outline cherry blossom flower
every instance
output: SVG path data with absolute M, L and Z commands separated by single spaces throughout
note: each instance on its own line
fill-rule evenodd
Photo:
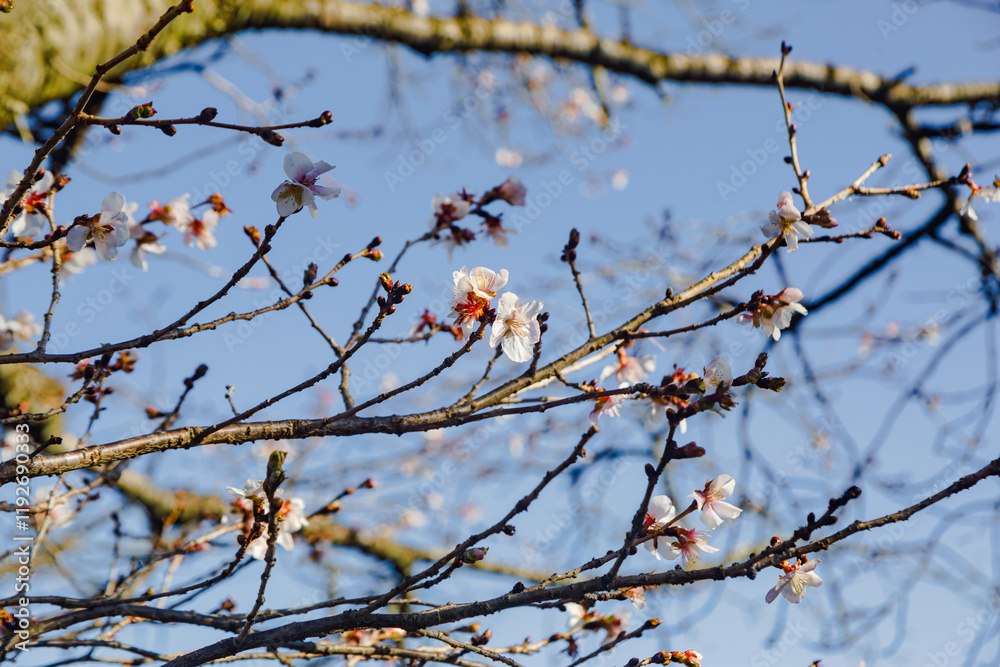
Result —
M 433 230 L 450 225 L 454 222 L 465 217 L 471 211 L 471 203 L 463 198 L 460 193 L 456 193 L 446 196 L 439 193 L 432 198 L 432 206 L 433 216 L 430 222 L 430 228 Z
M 471 230 L 453 225 L 447 227 L 447 233 L 443 238 L 437 237 L 431 241 L 431 245 L 443 244 L 446 248 L 449 262 L 452 260 L 453 254 L 455 249 L 469 244 L 475 239 L 475 235 Z
M 341 194 L 341 188 L 337 186 L 326 186 L 316 183 L 319 176 L 335 168 L 324 161 L 314 162 L 301 152 L 294 152 L 284 157 L 284 170 L 289 179 L 275 189 L 271 197 L 276 203 L 277 213 L 283 218 L 291 215 L 308 206 L 312 218 L 318 217 L 318 209 L 315 199 L 316 195 L 325 200 L 336 198 Z
M 618 382 L 628 385 L 634 384 L 645 380 L 649 373 L 654 372 L 656 365 L 656 358 L 651 355 L 644 355 L 637 357 L 629 356 L 624 348 L 619 348 L 617 352 L 618 363 L 606 366 L 602 371 L 599 380 L 603 380 L 613 374 Z
M 512 175 L 502 183 L 497 189 L 498 199 L 501 199 L 513 206 L 525 206 L 526 187 L 522 183 L 520 179 Z
M 489 306 L 491 299 L 495 297 L 497 292 L 505 286 L 508 280 L 508 271 L 504 268 L 498 273 L 484 267 L 478 267 L 469 271 L 464 265 L 461 270 L 453 273 L 455 285 L 453 298 L 449 304 L 452 308 L 450 315 L 456 317 L 455 325 L 461 327 L 463 338 L 468 338 L 479 319 Z
M 136 241 L 136 245 L 130 253 L 130 259 L 133 265 L 143 271 L 148 271 L 148 264 L 145 257 L 145 253 L 161 254 L 166 251 L 166 247 L 160 242 L 158 237 L 144 228 L 141 224 L 134 224 L 130 226 L 130 238 Z
M 645 533 L 653 532 L 669 524 L 675 518 L 676 510 L 670 498 L 665 495 L 651 497 L 647 508 L 647 512 L 644 518 L 644 525 Z M 659 540 L 666 540 L 666 536 L 659 536 L 644 543 L 646 547 L 658 560 L 661 558 L 656 547 Z
M 817 560 L 811 560 L 803 564 L 790 565 L 782 564 L 786 571 L 779 581 L 766 595 L 765 599 L 767 603 L 773 602 L 780 592 L 790 603 L 798 604 L 806 593 L 806 587 L 817 588 L 823 583 L 821 578 L 813 571 L 821 561 Z
M 718 391 L 724 391 L 732 385 L 733 379 L 731 368 L 724 357 L 718 356 L 710 362 L 703 370 L 703 376 L 707 389 Z
M 530 361 L 533 354 L 533 346 L 540 341 L 540 327 L 537 317 L 542 311 L 543 305 L 541 301 L 533 300 L 522 306 L 513 292 L 506 292 L 499 298 L 495 319 L 492 325 L 491 335 L 489 343 L 491 348 L 495 348 L 501 342 L 503 352 L 512 360 L 519 363 Z
M 799 303 L 804 296 L 798 288 L 789 287 L 782 290 L 779 294 L 762 299 L 760 309 L 754 313 L 742 313 L 739 318 L 740 323 L 750 324 L 763 329 L 777 341 L 781 336 L 781 330 L 786 328 L 790 325 L 793 312 L 797 312 L 803 315 L 809 314 L 807 309 Z
M 150 211 L 147 217 L 147 221 L 159 221 L 176 228 L 182 231 L 186 229 L 192 217 L 190 213 L 189 194 L 185 193 L 166 204 L 160 205 L 156 199 L 149 205 Z
M 487 214 L 482 223 L 483 233 L 492 238 L 498 248 L 507 249 L 509 246 L 508 234 L 517 233 L 517 231 L 508 229 L 503 227 L 501 218 Z
M 706 531 L 697 531 L 693 529 L 686 529 L 676 528 L 679 534 L 675 541 L 671 542 L 669 538 L 663 537 L 657 550 L 666 558 L 672 560 L 680 557 L 682 561 L 682 566 L 685 567 L 692 563 L 696 562 L 699 556 L 699 551 L 705 553 L 714 553 L 720 550 L 705 543 L 705 538 L 710 533 Z
M 30 340 L 42 334 L 42 328 L 39 324 L 34 322 L 34 316 L 27 311 L 23 311 L 13 318 L 9 320 L 0 315 L 0 351 L 6 351 L 12 347 L 16 339 Z
M 588 615 L 594 616 L 595 612 L 590 612 L 578 603 L 570 602 L 563 605 L 569 616 L 567 620 L 567 629 L 571 632 L 581 628 L 585 624 L 585 620 Z
M 722 524 L 726 519 L 734 520 L 741 514 L 742 510 L 722 500 L 731 496 L 735 488 L 735 481 L 729 474 L 722 474 L 711 480 L 707 480 L 704 489 L 695 492 L 689 496 L 694 498 L 698 508 L 701 512 L 701 520 L 708 528 L 713 529 Z
M 122 210 L 125 201 L 123 196 L 116 192 L 112 192 L 103 200 L 101 213 L 85 222 L 81 222 L 71 228 L 66 238 L 67 246 L 74 251 L 80 251 L 87 241 L 93 239 L 97 254 L 100 258 L 109 261 L 114 260 L 117 253 L 117 248 L 122 246 L 128 241 L 130 234 L 129 228 L 127 223 L 128 217 Z
M 631 602 L 636 609 L 644 609 L 646 605 L 646 601 L 644 597 L 644 587 L 635 587 L 626 591 L 625 595 Z
M 980 200 L 984 202 L 991 203 L 1000 202 L 1000 179 L 995 179 L 992 186 L 978 186 L 973 189 L 965 203 L 961 206 L 960 213 L 974 221 L 978 221 L 978 215 L 974 208 L 974 204 L 976 200 Z
M 69 250 L 68 246 L 63 243 L 61 252 L 62 260 L 62 270 L 60 276 L 60 282 L 64 283 L 66 279 L 79 274 L 88 266 L 92 265 L 98 261 L 97 255 L 93 248 L 85 247 L 81 250 L 76 252 Z
M 805 237 L 812 236 L 814 232 L 811 226 L 802 220 L 800 211 L 795 207 L 791 193 L 782 190 L 777 205 L 777 210 L 769 213 L 769 223 L 761 227 L 762 233 L 769 238 L 776 234 L 780 234 L 785 240 L 788 253 L 797 251 L 798 235 Z
M 45 214 L 46 203 L 55 180 L 51 172 L 46 171 L 40 179 L 30 188 L 21 201 L 23 211 L 9 224 L 12 235 L 19 238 L 33 238 L 41 234 L 47 221 Z M 0 201 L 4 201 L 13 193 L 23 177 L 22 171 L 10 170 L 4 190 L 0 194 Z
M 596 426 L 600 417 L 607 414 L 611 418 L 620 416 L 620 408 L 625 400 L 625 396 L 620 394 L 615 395 L 603 396 L 595 399 L 595 406 L 589 416 L 592 425 Z M 605 391 L 602 387 L 594 385 L 593 391 Z M 630 386 L 628 383 L 621 383 L 618 388 L 626 388 Z
M 220 215 L 213 208 L 205 212 L 200 219 L 192 217 L 183 231 L 185 235 L 185 244 L 189 247 L 196 243 L 203 250 L 211 249 L 217 245 L 217 241 L 213 233 L 220 219 Z

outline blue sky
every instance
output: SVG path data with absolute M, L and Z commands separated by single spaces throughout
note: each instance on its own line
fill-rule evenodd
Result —
M 550 337 L 580 323 L 579 307 L 559 255 L 572 226 L 584 233 L 579 262 L 591 300 L 613 326 L 659 296 L 673 274 L 676 284 L 732 261 L 762 239 L 758 230 L 781 191 L 793 187 L 777 90 L 665 85 L 662 97 L 630 80 L 610 134 L 581 122 L 553 127 L 505 77 L 509 61 L 495 58 L 420 58 L 402 49 L 305 33 L 262 32 L 239 36 L 244 55 L 229 52 L 210 64 L 211 78 L 183 68 L 166 78 L 133 78 L 136 96 L 109 101 L 114 114 L 151 99 L 162 117 L 193 115 L 206 105 L 219 108 L 219 121 L 255 122 L 213 82 L 217 76 L 237 87 L 244 102 L 261 103 L 273 122 L 291 122 L 331 110 L 335 122 L 326 128 L 285 132 L 286 150 L 186 126 L 173 138 L 128 127 L 121 138 L 97 133 L 57 204 L 57 220 L 95 211 L 112 188 L 143 206 L 188 192 L 220 191 L 235 214 L 219 227 L 219 247 L 209 252 L 184 248 L 178 233 L 166 239 L 170 252 L 141 274 L 123 257 L 67 283 L 52 331 L 84 330 L 60 352 L 126 339 L 172 319 L 223 283 L 209 266 L 232 272 L 250 253 L 242 225 L 266 226 L 277 218 L 269 194 L 282 179 L 281 158 L 293 149 L 337 165 L 334 175 L 350 196 L 322 203 L 318 220 L 301 213 L 287 220 L 270 256 L 275 265 L 297 276 L 305 264 L 358 251 L 379 234 L 388 257 L 427 229 L 432 195 L 462 189 L 481 194 L 513 174 L 522 179 L 538 212 L 503 251 L 483 239 L 449 258 L 443 247 L 416 248 L 393 276 L 415 287 L 383 332 L 402 336 L 424 308 L 451 295 L 452 271 L 464 265 L 509 269 L 511 289 L 523 299 L 542 299 L 551 313 Z M 977 310 L 976 281 L 967 261 L 928 245 L 842 303 L 806 319 L 804 346 L 830 402 L 817 406 L 790 336 L 770 348 L 771 366 L 793 385 L 779 396 L 756 397 L 724 420 L 701 419 L 687 435 L 710 449 L 710 456 L 668 475 L 675 502 L 716 473 L 732 472 L 749 500 L 772 500 L 772 513 L 721 537 L 733 557 L 799 522 L 849 485 L 857 451 L 878 454 L 861 484 L 867 493 L 843 519 L 875 517 L 912 499 L 894 492 L 894 482 L 909 481 L 908 491 L 934 493 L 996 449 L 995 420 L 968 461 L 959 456 L 978 426 L 967 418 L 976 393 L 996 374 L 996 360 L 984 352 L 997 337 L 993 323 L 951 349 L 930 379 L 942 402 L 934 411 L 910 404 L 886 435 L 880 429 L 884 412 L 941 348 L 917 338 L 902 359 L 880 351 L 849 368 L 865 332 L 880 333 L 895 322 L 904 330 L 944 318 L 943 340 Z M 825 665 L 932 663 L 943 653 L 950 664 L 992 663 L 999 649 L 995 637 L 977 655 L 968 617 L 997 626 L 987 589 L 971 595 L 936 574 L 950 561 L 957 581 L 996 578 L 997 513 L 948 514 L 994 501 L 994 481 L 891 533 L 861 537 L 822 556 L 825 584 L 798 606 L 762 604 L 772 572 L 748 581 L 652 593 L 646 612 L 633 611 L 633 624 L 654 610 L 668 621 L 662 629 L 607 658 L 615 664 L 660 650 L 700 649 L 710 664 L 807 664 L 822 655 Z M 782 39 L 794 46 L 792 58 L 854 66 L 892 75 L 916 66 L 909 83 L 996 78 L 998 15 L 952 3 L 812 2 L 772 4 L 743 1 L 708 3 L 653 3 L 637 12 L 634 41 L 685 52 L 701 42 L 724 53 L 775 56 Z M 227 417 L 224 386 L 233 385 L 238 406 L 247 407 L 322 369 L 332 360 L 292 308 L 251 330 L 222 330 L 142 351 L 138 372 L 118 384 L 117 404 L 95 427 L 92 442 L 111 442 L 142 430 L 144 405 L 170 406 L 184 378 L 202 361 L 211 367 L 185 413 L 185 424 L 211 423 Z M 884 152 L 895 157 L 870 183 L 895 186 L 914 180 L 911 158 L 888 113 L 855 102 L 795 90 L 800 154 L 817 199 L 844 187 Z M 642 466 L 635 457 L 602 490 L 601 506 L 575 514 L 554 552 L 560 566 L 613 547 L 635 505 Z M 912 592 L 904 620 L 890 614 L 851 640 L 853 650 L 834 649 L 845 598 L 875 608 L 911 584 L 893 563 L 865 568 L 865 549 L 901 548 L 900 561 L 919 560 L 904 548 L 932 532 L 943 545 Z M 811 297 L 831 288 L 891 242 L 873 241 L 811 246 L 779 259 L 789 281 Z M 146 466 L 159 477 L 219 492 L 263 467 L 244 447 L 232 451 L 174 453 Z M 703 336 L 668 341 L 664 352 L 647 345 L 665 373 L 673 363 L 697 370 L 720 352 L 742 373 L 767 343 L 749 330 L 725 323 Z M 310 304 L 340 341 L 382 266 L 358 260 L 340 273 L 340 286 Z M 917 202 L 884 198 L 843 202 L 832 211 L 844 228 L 861 227 L 882 214 L 901 231 L 921 225 L 941 201 L 933 191 Z M 506 471 L 454 496 L 477 504 L 489 524 L 537 479 L 495 453 Z M 46 269 L 38 267 L 4 277 L 0 297 L 4 312 L 40 311 L 50 288 Z M 969 161 L 980 184 L 992 180 L 1000 141 L 979 137 L 936 149 L 953 174 Z M 499 643 L 521 641 L 528 626 L 536 639 L 564 628 L 559 613 L 524 612 L 489 620 Z M 455 348 L 443 338 L 401 354 L 388 347 L 389 373 L 406 382 Z M 648 446 L 634 412 L 603 427 L 591 450 Z M 518 528 L 521 536 L 543 531 L 581 490 L 564 486 Z M 272 604 L 289 604 L 310 594 L 308 566 L 281 568 Z M 274 287 L 237 290 L 203 318 L 251 309 L 269 300 Z M 348 522 L 380 516 L 407 494 L 404 485 L 374 493 Z M 755 288 L 775 293 L 786 285 L 772 265 L 727 295 L 745 300 Z M 261 414 L 268 418 L 311 415 L 318 399 L 310 393 Z M 335 442 L 317 460 L 364 470 L 364 456 Z M 366 439 L 379 457 L 419 446 L 420 437 Z M 6 168 L 24 168 L 31 149 L 5 137 L 0 145 Z M 555 461 L 573 432 L 543 436 L 534 455 Z M 594 25 L 612 35 L 618 26 L 611 5 L 594 5 Z M 455 368 L 457 377 L 474 377 L 490 355 L 483 349 Z M 459 391 L 461 385 L 439 382 L 410 408 Z M 479 596 L 507 591 L 507 579 L 475 579 Z M 191 461 L 224 466 L 226 477 L 189 474 Z M 427 510 L 434 524 L 460 540 L 459 522 Z M 526 164 L 516 168 L 497 164 L 497 149 L 522 153 Z M 518 543 L 507 542 L 489 553 L 499 561 L 519 559 Z M 656 324 L 665 328 L 694 322 L 710 311 L 705 308 Z M 204 61 L 217 47 L 209 45 L 163 66 Z M 579 70 L 557 71 L 535 74 L 586 84 Z M 1000 211 L 984 209 L 981 221 L 993 240 Z M 313 503 L 331 494 L 315 482 L 301 491 Z M 379 368 L 375 383 L 388 380 L 377 353 L 358 362 Z M 668 215 L 675 245 L 655 241 Z M 554 104 L 573 87 L 557 82 L 546 102 Z M 789 487 L 777 488 L 762 469 L 788 475 Z M 732 175 L 756 156 L 754 171 L 744 182 Z M 279 103 L 270 94 L 276 82 L 293 85 Z M 403 536 L 418 543 L 445 544 L 413 530 Z M 164 177 L 145 178 L 145 172 L 179 161 Z M 116 277 L 127 289 L 102 301 Z M 520 371 L 504 358 L 497 369 L 508 377 Z M 494 72 L 502 86 L 483 85 L 482 71 Z M 82 429 L 87 414 L 73 412 L 68 424 Z M 619 300 L 623 279 L 629 279 L 631 303 Z M 951 118 L 954 110 L 926 112 L 927 119 Z M 585 421 L 586 410 L 579 408 L 561 418 Z M 768 466 L 749 468 L 747 450 Z M 509 220 L 518 211 L 493 204 Z M 897 644 L 898 621 L 909 633 Z M 490 436 L 507 447 L 509 433 Z M 459 583 L 442 597 L 465 593 Z

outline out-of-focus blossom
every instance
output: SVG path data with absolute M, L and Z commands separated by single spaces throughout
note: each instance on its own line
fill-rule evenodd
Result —
M 655 422 L 662 420 L 666 413 L 666 407 L 686 408 L 691 400 L 672 396 L 648 396 L 650 411 L 650 418 Z M 660 387 L 682 387 L 689 381 L 698 378 L 697 373 L 686 373 L 684 368 L 679 368 L 675 366 L 673 374 L 669 376 L 664 376 L 661 382 Z M 686 420 L 682 420 L 678 425 L 680 432 L 685 434 L 687 427 Z
M 143 271 L 148 271 L 148 264 L 144 253 L 162 254 L 167 250 L 163 244 L 159 242 L 159 238 L 139 224 L 130 225 L 130 237 L 137 243 L 130 254 L 131 263 Z
M 294 152 L 284 157 L 284 170 L 289 179 L 277 187 L 272 194 L 272 200 L 276 202 L 276 208 L 279 216 L 287 217 L 307 207 L 313 218 L 319 217 L 315 197 L 318 196 L 326 200 L 338 197 L 341 193 L 340 186 L 325 186 L 317 183 L 317 179 L 323 174 L 335 168 L 324 161 L 314 162 L 301 152 Z
M 156 199 L 149 205 L 150 211 L 147 217 L 147 221 L 159 221 L 176 228 L 182 231 L 186 229 L 192 217 L 190 211 L 189 199 L 190 195 L 186 193 L 165 204 L 161 205 Z
M 1000 202 L 1000 180 L 995 179 L 993 185 L 989 186 L 978 186 L 973 189 L 968 198 L 961 208 L 960 213 L 975 221 L 979 219 L 974 207 L 975 203 L 979 201 L 986 203 L 993 203 Z
M 451 195 L 445 195 L 438 193 L 432 199 L 432 207 L 433 215 L 430 224 L 432 230 L 450 225 L 454 222 L 463 218 L 467 215 L 471 209 L 471 203 L 463 198 L 460 193 L 455 193 Z
M 540 341 L 540 327 L 537 317 L 542 311 L 543 305 L 541 301 L 534 300 L 521 305 L 516 294 L 507 291 L 499 298 L 494 323 L 493 321 L 489 345 L 494 348 L 500 343 L 505 354 L 512 360 L 519 363 L 530 361 L 533 354 L 533 346 Z
M 495 150 L 495 160 L 498 165 L 505 168 L 518 168 L 524 163 L 524 156 L 522 152 L 501 147 Z
M 650 372 L 654 372 L 656 365 L 656 358 L 651 355 L 643 355 L 636 357 L 629 356 L 626 349 L 622 347 L 617 350 L 618 362 L 607 366 L 602 370 L 599 380 L 603 380 L 614 374 L 616 381 L 628 385 L 644 381 Z
M 41 234 L 47 220 L 45 213 L 49 192 L 54 184 L 54 178 L 51 172 L 46 171 L 27 192 L 21 200 L 22 211 L 11 223 L 9 229 L 14 236 L 20 238 L 33 238 Z M 0 202 L 4 201 L 12 194 L 23 177 L 22 171 L 10 170 L 4 190 L 0 194 Z
M 506 179 L 497 189 L 498 198 L 503 200 L 514 206 L 525 206 L 526 188 L 518 177 L 512 176 Z
M 611 175 L 610 181 L 612 188 L 618 191 L 622 191 L 627 188 L 629 181 L 629 172 L 623 168 L 618 168 Z
M 34 321 L 34 317 L 30 312 L 24 311 L 11 319 L 7 319 L 0 315 L 0 351 L 6 351 L 12 347 L 16 339 L 20 339 L 28 341 L 42 334 L 42 326 Z
M 196 243 L 201 250 L 207 250 L 217 246 L 217 241 L 214 235 L 214 230 L 220 219 L 220 215 L 213 209 L 208 209 L 200 218 L 192 217 L 189 222 L 186 228 L 182 230 L 185 236 L 185 243 L 189 248 Z
M 293 534 L 309 524 L 308 520 L 304 512 L 305 504 L 300 498 L 293 498 L 286 500 L 277 497 L 281 504 L 278 510 L 278 534 L 275 542 L 289 552 L 294 548 Z M 270 513 L 269 502 L 263 490 L 263 481 L 248 479 L 243 489 L 227 487 L 227 492 L 236 497 L 235 504 L 244 512 L 252 514 L 257 507 L 265 514 Z M 255 559 L 264 559 L 266 554 L 269 529 L 265 522 L 259 536 L 250 542 L 246 552 Z M 283 489 L 278 489 L 277 495 L 281 495 Z
M 810 225 L 802 221 L 800 211 L 795 206 L 790 192 L 781 191 L 777 205 L 777 210 L 769 213 L 769 223 L 761 227 L 762 233 L 769 238 L 776 234 L 780 234 L 785 240 L 787 247 L 787 252 L 791 253 L 797 250 L 798 236 L 809 237 L 814 233 Z

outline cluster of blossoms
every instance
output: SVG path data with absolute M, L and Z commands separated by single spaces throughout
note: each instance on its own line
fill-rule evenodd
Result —
M 753 312 L 741 313 L 737 320 L 744 324 L 749 324 L 762 329 L 776 341 L 781 338 L 781 330 L 787 328 L 791 322 L 792 314 L 796 312 L 802 315 L 808 314 L 807 309 L 799 303 L 805 295 L 798 289 L 793 287 L 787 287 L 776 295 L 762 297 L 759 307 Z
M 282 500 L 278 515 L 278 534 L 276 543 L 290 552 L 293 548 L 293 534 L 309 523 L 304 511 L 304 502 L 298 498 L 287 500 Z M 254 513 L 262 513 L 266 517 L 270 510 L 268 500 L 263 489 L 263 481 L 248 480 L 242 490 L 228 486 L 226 490 L 235 497 L 234 504 L 244 515 L 247 524 L 252 526 Z M 259 535 L 253 536 L 247 547 L 247 551 L 254 559 L 262 559 L 266 556 L 268 533 L 267 521 L 262 521 L 260 525 L 262 530 Z M 283 490 L 279 489 L 276 494 L 281 495 Z
M 504 201 L 513 206 L 525 206 L 526 188 L 517 177 L 510 177 L 501 184 L 482 195 L 478 200 L 465 190 L 448 195 L 439 193 L 434 196 L 431 203 L 433 215 L 430 221 L 430 229 L 436 238 L 446 245 L 450 261 L 454 248 L 466 245 L 476 238 L 473 230 L 454 224 L 472 213 L 483 219 L 481 231 L 493 239 L 499 248 L 507 248 L 509 244 L 506 234 L 514 232 L 502 226 L 502 215 L 493 215 L 482 208 L 493 201 Z
M 154 222 L 160 222 L 183 233 L 185 244 L 189 247 L 196 245 L 204 251 L 215 247 L 217 243 L 214 233 L 221 217 L 231 212 L 219 194 L 213 194 L 204 201 L 192 206 L 189 202 L 190 195 L 186 193 L 163 205 L 155 199 L 149 206 L 150 211 L 146 218 L 139 222 L 129 220 L 129 237 L 137 243 L 129 257 L 134 265 L 144 271 L 149 270 L 145 253 L 162 254 L 167 248 L 160 242 L 160 238 L 145 226 Z M 209 207 L 197 217 L 192 211 L 203 206 Z
M 538 317 L 542 311 L 543 304 L 539 301 L 530 301 L 523 305 L 519 301 L 517 295 L 507 291 L 499 299 L 491 329 L 490 346 L 494 348 L 500 344 L 504 353 L 512 360 L 519 363 L 531 361 L 534 345 L 540 341 L 541 329 Z M 453 308 L 450 315 L 455 317 L 455 326 L 461 330 L 463 338 L 467 338 L 472 332 L 480 318 L 489 310 L 491 301 L 506 284 L 508 279 L 508 272 L 505 268 L 498 273 L 484 267 L 479 267 L 469 270 L 463 266 L 461 270 L 454 272 L 454 296 L 449 305 Z
M 710 532 L 683 528 L 672 525 L 688 512 L 677 517 L 674 505 L 669 496 L 661 495 L 650 499 L 644 525 L 647 535 L 656 532 L 656 536 L 646 542 L 646 546 L 657 558 L 680 559 L 685 567 L 698 559 L 698 552 L 713 553 L 719 550 L 707 544 L 706 539 Z M 735 520 L 743 511 L 724 500 L 735 490 L 735 481 L 729 474 L 722 474 L 711 480 L 707 480 L 704 488 L 689 495 L 695 499 L 693 504 L 701 511 L 701 521 L 711 530 L 721 525 L 726 520 Z

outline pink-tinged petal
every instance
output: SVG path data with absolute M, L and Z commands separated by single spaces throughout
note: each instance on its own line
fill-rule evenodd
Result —
M 120 213 L 125 202 L 124 197 L 120 194 L 116 192 L 112 192 L 106 196 L 102 203 L 102 213 L 109 213 L 113 215 L 116 215 Z
M 770 238 L 782 230 L 780 223 L 772 223 L 764 225 L 760 227 L 763 236 Z
M 786 287 L 777 295 L 777 299 L 782 302 L 788 304 L 794 303 L 800 301 L 804 298 L 804 295 L 800 289 L 793 287 Z
M 800 220 L 801 214 L 799 210 L 793 205 L 789 204 L 778 207 L 777 214 L 780 219 L 785 222 L 791 222 Z
M 338 186 L 324 186 L 316 184 L 311 186 L 310 189 L 314 195 L 318 196 L 325 200 L 339 197 L 342 191 L 342 188 Z
M 66 237 L 67 247 L 74 252 L 82 249 L 86 242 L 89 231 L 90 231 L 88 227 L 83 225 L 77 225 L 70 229 Z
M 787 582 L 782 578 L 773 588 L 768 591 L 765 597 L 766 603 L 771 604 L 778 596 L 782 590 L 785 586 Z
M 314 168 L 314 163 L 304 154 L 300 152 L 294 152 L 285 156 L 283 165 L 285 172 L 289 179 L 299 183 L 303 181 Z
M 791 193 L 787 191 L 781 191 L 779 195 L 779 199 L 776 205 L 780 208 L 786 206 L 790 206 L 794 207 L 794 201 L 793 197 Z
M 148 264 L 141 246 L 137 245 L 130 253 L 130 260 L 132 264 L 144 272 L 148 270 Z
M 333 169 L 335 167 L 321 160 L 312 164 L 312 167 L 307 174 L 308 177 L 313 179 Z

